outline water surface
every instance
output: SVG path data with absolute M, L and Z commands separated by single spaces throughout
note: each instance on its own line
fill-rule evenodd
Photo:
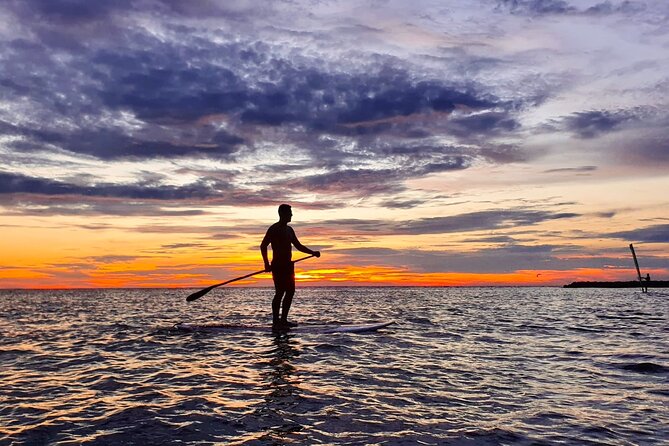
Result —
M 182 333 L 171 328 L 177 321 L 255 325 L 271 322 L 271 289 L 219 289 L 193 303 L 183 302 L 189 290 L 0 291 L 0 445 L 226 444 L 239 445 L 289 444 L 480 445 L 515 444 L 667 444 L 669 436 L 669 293 L 655 292 L 644 295 L 635 290 L 527 288 L 307 288 L 298 290 L 291 315 L 300 323 L 396 321 L 395 325 L 371 334 L 292 334 L 277 336 L 268 331 L 233 330 L 214 333 Z

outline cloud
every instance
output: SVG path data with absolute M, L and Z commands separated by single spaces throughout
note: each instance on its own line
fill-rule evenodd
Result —
M 395 249 L 378 247 L 371 247 L 369 248 L 356 248 L 338 249 L 336 248 L 328 250 L 329 253 L 341 254 L 345 254 L 350 255 L 355 257 L 360 256 L 379 257 L 383 257 L 391 255 L 397 255 L 401 253 L 401 251 Z
M 125 134 L 123 130 L 116 128 L 83 129 L 67 132 L 20 127 L 0 121 L 0 129 L 5 135 L 22 137 L 8 144 L 9 147 L 21 151 L 42 151 L 51 146 L 56 146 L 66 151 L 93 156 L 100 159 L 133 158 L 141 159 L 154 158 L 169 158 L 190 155 L 205 155 L 212 157 L 231 155 L 244 140 L 221 130 L 216 130 L 210 127 L 201 127 L 181 136 L 173 135 L 174 142 L 170 142 L 168 135 L 149 140 Z
M 242 1 L 231 3 L 212 0 L 192 0 L 185 2 L 178 0 L 149 0 L 145 1 L 131 0 L 114 0 L 92 3 L 85 0 L 7 0 L 6 8 L 22 19 L 36 27 L 45 27 L 50 26 L 64 28 L 75 25 L 82 26 L 93 26 L 114 20 L 122 22 L 129 16 L 136 14 L 149 13 L 156 17 L 188 18 L 203 19 L 214 17 L 223 20 L 248 22 L 251 17 L 260 17 L 268 15 L 274 10 L 273 6 L 251 1 Z
M 424 218 L 394 222 L 379 220 L 345 219 L 329 220 L 313 223 L 314 226 L 321 227 L 320 231 L 332 231 L 339 233 L 369 235 L 414 235 L 458 233 L 526 226 L 530 226 L 546 221 L 578 217 L 580 214 L 563 212 L 553 212 L 538 210 L 517 209 L 513 210 L 495 210 L 472 212 L 452 216 Z
M 580 214 L 572 213 L 555 213 L 547 211 L 533 210 L 492 210 L 474 212 L 452 216 L 425 218 L 403 223 L 397 228 L 401 233 L 410 234 L 418 234 L 462 232 L 533 225 L 544 221 L 577 217 Z
M 406 189 L 400 180 L 405 175 L 398 170 L 384 169 L 377 170 L 367 169 L 352 169 L 350 170 L 336 171 L 324 174 L 319 174 L 275 183 L 276 188 L 287 189 L 297 193 L 302 192 L 317 191 L 321 193 L 331 194 L 348 193 L 356 196 L 381 195 L 395 194 Z
M 582 247 L 574 246 L 509 244 L 497 247 L 464 252 L 455 248 L 436 251 L 424 249 L 355 248 L 347 249 L 335 249 L 327 251 L 347 256 L 340 262 L 357 264 L 376 265 L 382 264 L 389 267 L 403 268 L 424 273 L 433 273 L 456 272 L 467 273 L 473 271 L 480 273 L 509 273 L 525 270 L 539 270 L 546 269 L 567 271 L 582 268 L 629 268 L 627 262 L 619 256 L 582 256 Z M 646 262 L 649 267 L 660 264 L 656 258 Z
M 100 256 L 93 256 L 85 258 L 85 260 L 95 263 L 111 264 L 118 263 L 132 262 L 133 261 L 140 258 L 147 258 L 150 256 L 126 255 L 102 255 Z M 82 264 L 81 266 L 85 268 L 91 266 L 88 264 Z M 70 266 L 68 265 L 53 265 L 56 266 Z
M 518 241 L 512 237 L 503 235 L 497 236 L 490 236 L 471 238 L 463 241 L 467 243 L 471 242 L 478 243 L 491 243 L 510 244 L 514 244 Z
M 607 0 L 590 7 L 585 10 L 585 14 L 600 15 L 605 15 L 619 13 L 628 14 L 632 14 L 644 11 L 648 8 L 644 3 L 637 1 L 625 0 L 618 2 L 614 2 Z
M 583 139 L 589 139 L 621 129 L 624 124 L 639 120 L 639 116 L 635 114 L 632 110 L 621 110 L 615 111 L 597 110 L 592 111 L 578 112 L 557 121 L 557 125 L 561 129 L 572 133 L 576 136 Z
M 419 157 L 420 149 L 416 149 L 413 153 L 394 159 L 394 168 L 377 168 L 341 169 L 321 174 L 310 175 L 288 180 L 275 182 L 271 187 L 283 190 L 289 190 L 293 193 L 299 193 L 316 192 L 337 195 L 338 194 L 348 194 L 358 197 L 383 196 L 393 195 L 407 190 L 404 181 L 411 178 L 423 176 L 427 174 L 455 170 L 461 170 L 467 168 L 470 162 L 465 156 L 458 156 L 445 155 L 432 157 L 428 154 Z
M 581 166 L 577 167 L 559 168 L 549 169 L 542 172 L 546 173 L 571 173 L 582 174 L 592 172 L 597 170 L 597 166 Z
M 617 232 L 608 234 L 608 236 L 622 239 L 630 241 L 649 243 L 669 243 L 669 224 L 661 224 L 633 230 Z
M 497 0 L 497 10 L 507 10 L 513 14 L 534 16 L 557 15 L 607 15 L 620 13 L 625 14 L 634 14 L 645 10 L 647 6 L 643 3 L 638 1 L 624 0 L 618 2 L 614 2 L 607 0 L 585 8 L 580 8 L 572 4 L 573 2 L 565 0 Z
M 558 119 L 554 119 L 539 128 L 540 132 L 548 131 L 553 132 L 568 132 L 581 139 L 590 139 L 623 129 L 631 124 L 638 123 L 646 113 L 639 109 L 628 109 L 626 110 L 592 110 L 573 113 Z
M 72 26 L 84 24 L 88 22 L 98 23 L 105 20 L 116 10 L 125 10 L 132 4 L 132 0 L 124 0 L 106 1 L 94 3 L 84 1 L 68 0 L 9 0 L 6 5 L 21 17 L 26 18 L 31 17 L 34 23 L 46 23 L 64 26 Z
M 497 0 L 499 9 L 506 9 L 515 14 L 543 15 L 558 14 L 565 14 L 577 12 L 577 9 L 564 0 Z
M 171 250 L 178 249 L 190 248 L 205 249 L 219 249 L 215 247 L 213 248 L 203 243 L 172 243 L 174 244 L 161 245 L 161 249 Z
M 180 210 L 152 203 L 140 202 L 126 203 L 122 200 L 104 200 L 98 199 L 78 200 L 64 200 L 59 197 L 57 200 L 43 200 L 34 196 L 24 197 L 13 197 L 9 200 L 2 199 L 0 195 L 0 205 L 5 207 L 4 215 L 39 216 L 49 216 L 60 215 L 84 217 L 102 215 L 126 217 L 131 216 L 178 217 L 200 216 L 208 213 L 199 209 Z M 111 228 L 92 225 L 82 225 L 87 229 L 98 230 Z
M 475 91 L 471 86 L 451 85 L 447 82 L 414 80 L 408 71 L 398 68 L 390 68 L 384 64 L 370 67 L 364 74 L 326 71 L 318 67 L 317 61 L 305 61 L 311 65 L 299 65 L 290 59 L 276 57 L 271 53 L 276 49 L 267 44 L 243 43 L 228 43 L 215 46 L 197 42 L 203 48 L 188 59 L 184 59 L 178 46 L 158 44 L 151 65 L 142 64 L 145 52 L 104 53 L 96 56 L 93 60 L 107 71 L 108 84 L 115 87 L 101 94 L 105 106 L 114 109 L 129 109 L 144 122 L 190 122 L 210 115 L 231 114 L 242 125 L 273 126 L 300 125 L 314 132 L 354 136 L 385 131 L 399 124 L 391 120 L 432 112 L 450 113 L 458 106 L 476 110 L 487 110 L 500 104 L 489 93 Z M 460 124 L 463 128 L 474 127 L 478 132 L 497 127 L 495 118 L 491 116 L 485 124 L 463 120 Z M 214 64 L 204 57 L 213 52 L 225 57 L 225 65 Z
M 424 199 L 393 199 L 382 201 L 380 204 L 382 207 L 390 209 L 411 209 L 415 207 L 423 205 L 430 202 L 429 197 Z
M 623 163 L 625 166 L 664 163 L 669 160 L 669 116 L 664 108 L 652 106 L 612 110 L 599 110 L 579 112 L 553 120 L 537 129 L 538 133 L 553 132 L 570 134 L 583 141 L 588 150 L 604 152 L 609 162 Z M 583 172 L 591 167 L 582 166 Z M 560 172 L 554 169 L 546 173 Z
M 503 134 L 510 133 L 520 128 L 520 123 L 509 115 L 509 111 L 503 112 L 487 112 L 476 114 L 454 119 L 451 131 L 454 134 L 467 139 L 473 135 L 484 135 L 488 137 Z
M 217 189 L 224 189 L 227 187 L 221 183 L 213 185 L 204 181 L 200 181 L 187 186 L 149 185 L 134 184 L 128 185 L 109 184 L 79 185 L 42 178 L 31 177 L 19 174 L 0 172 L 0 194 L 21 194 L 56 195 L 77 195 L 93 197 L 104 197 L 127 198 L 146 200 L 169 200 L 204 199 L 217 195 Z
M 61 151 L 95 157 L 103 161 L 203 157 L 230 160 L 252 155 L 267 144 L 297 146 L 308 156 L 297 168 L 318 168 L 322 173 L 305 175 L 300 179 L 267 165 L 273 182 L 284 187 L 289 197 L 307 190 L 330 194 L 359 191 L 358 195 L 391 194 L 404 190 L 403 181 L 430 174 L 468 168 L 477 157 L 496 163 L 524 159 L 517 147 L 495 144 L 494 139 L 514 133 L 521 126 L 514 116 L 516 106 L 500 100 L 482 85 L 423 78 L 406 67 L 393 67 L 391 57 L 377 56 L 364 70 L 351 70 L 321 64 L 317 57 L 289 57 L 276 45 L 221 35 L 217 41 L 202 38 L 196 31 L 186 37 L 168 27 L 162 40 L 137 28 L 121 35 L 117 41 L 102 41 L 71 54 L 69 65 L 63 65 L 42 45 L 13 40 L 4 65 L 12 68 L 4 81 L 17 102 L 28 90 L 42 93 L 29 96 L 34 105 L 17 120 L 7 117 L 1 124 L 3 133 L 14 138 L 4 144 L 16 152 L 38 152 Z M 36 76 L 27 76 L 19 60 L 32 59 Z
M 148 181 L 131 184 L 87 183 L 81 184 L 0 171 L 0 205 L 13 209 L 11 213 L 26 215 L 127 215 L 197 216 L 207 214 L 206 207 L 226 205 L 237 206 L 252 206 L 275 205 L 282 197 L 271 191 L 255 191 L 233 188 L 227 183 L 219 179 L 204 177 L 192 183 L 180 186 L 169 185 Z M 297 206 L 325 208 L 333 204 L 302 204 L 295 199 Z
M 7 137 L 0 145 L 0 156 L 10 164 L 22 165 L 27 155 L 34 155 L 34 163 L 53 163 L 51 156 L 96 158 L 101 166 L 108 162 L 124 162 L 213 160 L 233 164 L 240 161 L 261 166 L 228 179 L 225 189 L 213 180 L 214 172 L 204 173 L 200 181 L 181 187 L 111 184 L 109 177 L 84 190 L 73 185 L 23 180 L 22 187 L 32 194 L 90 197 L 125 197 L 137 199 L 176 200 L 194 199 L 252 205 L 286 199 L 297 201 L 306 192 L 332 196 L 332 204 L 304 204 L 320 208 L 357 197 L 380 196 L 394 209 L 412 207 L 412 201 L 392 201 L 389 196 L 406 190 L 408 180 L 432 174 L 467 169 L 478 160 L 494 163 L 518 162 L 526 158 L 522 148 L 512 142 L 523 128 L 519 118 L 525 99 L 501 99 L 492 86 L 463 75 L 470 69 L 479 74 L 505 60 L 473 55 L 465 47 L 451 46 L 448 72 L 423 69 L 424 57 L 400 59 L 393 52 L 334 49 L 335 36 L 308 24 L 317 16 L 308 16 L 300 31 L 279 26 L 277 19 L 300 6 L 282 4 L 258 7 L 258 2 L 225 3 L 206 0 L 187 2 L 160 0 L 109 2 L 96 9 L 72 0 L 11 2 L 3 6 L 30 32 L 0 40 L 0 85 L 5 86 L 6 110 L 0 110 L 0 133 Z M 298 153 L 279 164 L 266 155 L 285 148 Z M 250 196 L 245 186 L 251 181 L 260 198 Z M 212 26 L 208 19 L 213 16 L 230 26 Z M 382 28 L 373 31 L 381 43 L 386 37 Z M 265 176 L 252 176 L 262 169 Z M 360 23 L 359 30 L 371 31 Z
M 601 153 L 606 156 L 603 160 L 604 165 L 611 163 L 621 164 L 627 169 L 633 166 L 657 165 L 666 163 L 669 159 L 669 116 L 664 108 L 657 106 L 645 106 L 612 110 L 597 110 L 576 112 L 563 117 L 554 119 L 533 129 L 536 135 L 541 135 L 546 132 L 571 135 L 582 142 L 572 145 L 582 150 Z M 596 170 L 598 166 L 582 166 L 570 169 L 575 173 L 585 173 Z M 566 173 L 565 168 L 557 168 L 544 171 L 546 173 Z M 570 147 L 559 149 L 569 151 Z

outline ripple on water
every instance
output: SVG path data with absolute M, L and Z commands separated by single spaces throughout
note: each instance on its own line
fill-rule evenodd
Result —
M 645 374 L 669 374 L 669 367 L 668 367 L 650 362 L 639 362 L 637 363 L 629 363 L 617 364 L 616 367 L 621 368 L 619 369 Z

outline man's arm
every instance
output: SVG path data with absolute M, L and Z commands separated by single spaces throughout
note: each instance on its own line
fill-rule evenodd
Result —
M 260 246 L 261 253 L 263 258 L 265 271 L 271 271 L 271 266 L 268 259 L 268 253 L 267 248 L 270 243 L 270 233 L 271 227 L 266 233 L 266 234 L 263 239 Z
M 320 257 L 320 252 L 318 251 L 314 251 L 300 243 L 295 233 L 291 227 L 292 235 L 292 244 L 300 251 L 308 254 L 313 255 L 316 257 Z

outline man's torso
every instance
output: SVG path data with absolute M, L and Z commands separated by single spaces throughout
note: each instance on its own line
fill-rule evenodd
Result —
M 293 229 L 290 226 L 279 223 L 274 223 L 268 230 L 269 241 L 272 247 L 272 264 L 286 264 L 291 263 L 292 257 L 292 245 L 294 237 Z

